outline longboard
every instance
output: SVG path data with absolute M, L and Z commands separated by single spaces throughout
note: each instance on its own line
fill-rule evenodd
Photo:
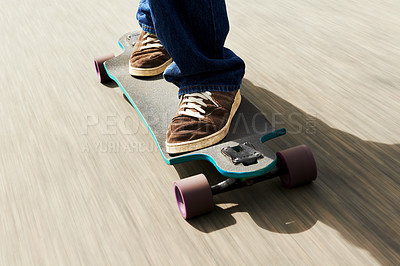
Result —
M 175 155 L 167 154 L 165 145 L 167 129 L 178 108 L 178 88 L 164 80 L 161 75 L 150 78 L 138 78 L 130 76 L 128 64 L 134 45 L 138 38 L 139 33 L 130 32 L 123 35 L 119 40 L 119 44 L 124 51 L 116 57 L 111 55 L 95 58 L 95 65 L 100 82 L 104 82 L 110 79 L 116 82 L 130 103 L 136 110 L 147 127 L 166 163 L 171 165 L 198 160 L 206 160 L 212 163 L 221 174 L 228 178 L 216 185 L 210 186 L 206 177 L 202 174 L 176 181 L 174 187 L 177 203 L 182 216 L 186 219 L 211 211 L 214 205 L 213 195 L 250 185 L 279 176 L 284 186 L 289 188 L 305 184 L 314 181 L 317 176 L 317 167 L 311 150 L 305 145 L 294 147 L 275 153 L 264 144 L 267 141 L 286 134 L 285 128 L 275 129 L 260 110 L 244 97 L 236 114 L 231 123 L 230 129 L 226 137 L 215 145 L 194 151 Z

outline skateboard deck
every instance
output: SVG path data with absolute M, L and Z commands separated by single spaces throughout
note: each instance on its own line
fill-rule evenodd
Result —
M 248 178 L 262 175 L 272 170 L 276 164 L 276 154 L 263 143 L 268 140 L 286 134 L 286 129 L 274 129 L 270 122 L 266 119 L 262 112 L 244 97 L 238 110 L 232 121 L 229 133 L 222 141 L 212 146 L 183 154 L 172 155 L 167 153 L 165 146 L 167 128 L 171 120 L 176 114 L 178 106 L 178 87 L 164 80 L 162 75 L 150 78 L 140 78 L 132 77 L 128 71 L 128 64 L 130 56 L 133 50 L 133 46 L 140 33 L 128 33 L 119 38 L 119 44 L 123 50 L 122 54 L 104 62 L 104 67 L 109 77 L 117 83 L 129 101 L 140 115 L 154 139 L 166 163 L 172 165 L 195 160 L 206 160 L 212 163 L 221 174 L 230 178 Z

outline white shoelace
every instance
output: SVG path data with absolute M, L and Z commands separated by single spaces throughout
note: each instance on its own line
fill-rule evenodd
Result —
M 204 101 L 204 100 L 208 100 L 215 104 L 216 107 L 220 106 L 212 99 L 211 94 L 211 92 L 207 91 L 206 92 L 198 93 L 192 93 L 186 94 L 181 98 L 181 102 L 182 104 L 178 113 L 178 114 L 183 115 L 189 116 L 201 119 L 204 118 L 205 110 L 201 107 L 206 107 L 207 105 Z
M 163 47 L 160 41 L 155 35 L 148 33 L 147 32 L 144 36 L 143 47 L 142 45 L 141 50 L 153 48 L 159 48 Z

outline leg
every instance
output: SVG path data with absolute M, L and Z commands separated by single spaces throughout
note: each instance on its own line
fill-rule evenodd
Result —
M 241 99 L 239 90 L 244 73 L 244 62 L 230 50 L 223 47 L 229 30 L 229 24 L 226 11 L 225 0 L 197 0 L 193 1 L 181 0 L 142 0 L 138 20 L 143 30 L 156 34 L 159 39 L 174 61 L 164 72 L 166 80 L 172 82 L 178 86 L 180 99 L 178 114 L 174 117 L 168 129 L 166 145 L 168 153 L 181 153 L 203 148 L 215 144 L 224 138 L 228 133 L 231 121 L 239 106 Z M 143 31 L 135 47 L 148 42 L 142 39 L 146 36 Z M 144 51 L 153 51 L 144 47 L 137 50 L 137 57 Z M 151 48 L 158 45 L 151 43 Z
M 198 0 L 194 1 L 178 0 L 149 0 L 152 21 L 155 28 L 157 36 L 175 62 L 167 68 L 164 74 L 167 80 L 177 85 L 180 89 L 179 94 L 181 95 L 194 92 L 217 91 L 224 91 L 226 92 L 235 91 L 239 89 L 244 73 L 244 62 L 230 50 L 223 47 L 229 30 L 229 24 L 226 11 L 225 0 Z
M 169 127 L 167 134 L 166 148 L 169 153 L 181 153 L 203 148 L 215 144 L 224 138 L 228 133 L 231 121 L 239 106 L 241 99 L 239 90 L 244 73 L 244 62 L 230 50 L 223 47 L 229 30 L 229 24 L 224 0 L 197 0 L 193 1 L 181 0 L 149 0 L 151 13 L 157 36 L 174 61 L 164 72 L 165 79 L 176 84 L 179 88 L 180 103 L 178 113 L 173 119 Z
M 148 0 L 140 0 L 138 10 L 136 16 L 138 22 L 140 26 L 144 31 L 148 33 L 155 34 L 155 31 L 152 18 L 151 15 L 150 8 Z

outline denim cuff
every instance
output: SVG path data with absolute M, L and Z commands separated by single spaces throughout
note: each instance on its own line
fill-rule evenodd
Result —
M 208 91 L 214 91 L 229 92 L 239 90 L 241 86 L 241 84 L 237 85 L 201 85 L 185 86 L 180 88 L 178 93 L 178 97 L 179 96 L 190 93 L 198 93 Z
M 155 28 L 153 27 L 151 27 L 142 23 L 139 22 L 139 25 L 142 29 L 144 31 L 151 34 L 156 34 Z

